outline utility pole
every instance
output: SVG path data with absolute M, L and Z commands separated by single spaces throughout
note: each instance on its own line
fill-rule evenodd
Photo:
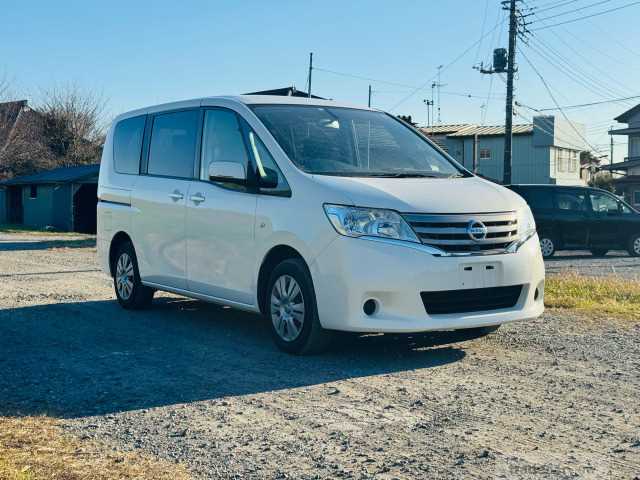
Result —
M 427 127 L 431 127 L 431 119 L 430 110 L 433 106 L 433 100 L 424 99 L 423 102 L 426 105 L 427 109 Z
M 610 132 L 610 164 L 613 164 L 614 146 L 614 139 Z M 612 127 L 609 129 L 611 130 L 614 128 Z
M 309 57 L 309 62 L 308 83 L 308 98 L 311 98 L 312 94 L 311 92 L 312 82 L 313 59 L 313 52 L 310 52 Z
M 507 73 L 507 87 L 505 117 L 505 136 L 504 151 L 503 184 L 510 184 L 512 180 L 512 151 L 513 129 L 514 101 L 514 77 L 517 70 L 515 63 L 516 42 L 519 35 L 526 41 L 526 35 L 530 33 L 525 20 L 526 15 L 522 15 L 517 8 L 517 3 L 523 0 L 502 0 L 503 9 L 509 11 L 509 34 L 508 49 L 500 48 L 495 49 L 493 53 L 493 66 L 490 68 L 485 68 L 483 63 L 472 68 L 479 70 L 483 74 Z
M 506 6 L 508 1 L 509 15 L 509 41 L 507 61 L 507 88 L 506 103 L 505 126 L 504 166 L 503 175 L 503 183 L 506 185 L 511 183 L 512 164 L 513 112 L 514 81 L 516 40 L 518 33 L 518 20 L 516 6 L 517 0 L 508 0 L 502 4 Z
M 372 93 L 372 89 L 371 85 L 369 85 L 368 90 L 368 107 L 371 108 L 371 101 Z

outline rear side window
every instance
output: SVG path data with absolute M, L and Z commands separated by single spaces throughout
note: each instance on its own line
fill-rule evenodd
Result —
M 127 174 L 139 174 L 139 168 L 146 116 L 140 116 L 123 120 L 118 123 L 115 128 L 113 141 L 114 145 L 113 155 L 115 172 Z
M 156 115 L 154 118 L 149 149 L 148 173 L 154 175 L 184 178 L 189 178 L 193 177 L 199 118 L 199 110 L 190 110 Z
M 517 191 L 526 201 L 532 210 L 553 209 L 553 200 L 552 191 L 549 189 L 523 189 Z
M 569 211 L 577 211 L 582 212 L 587 210 L 587 203 L 586 194 L 582 192 L 556 192 L 556 202 L 558 210 Z

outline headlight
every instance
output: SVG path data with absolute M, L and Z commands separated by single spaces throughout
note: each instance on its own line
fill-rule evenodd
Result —
M 411 228 L 397 212 L 391 210 L 375 209 L 326 204 L 324 206 L 325 213 L 335 229 L 340 234 L 352 237 L 371 236 L 401 240 L 418 243 L 421 243 Z
M 518 231 L 519 237 L 523 237 L 531 234 L 536 231 L 536 227 L 535 220 L 529 206 L 525 206 L 518 211 Z

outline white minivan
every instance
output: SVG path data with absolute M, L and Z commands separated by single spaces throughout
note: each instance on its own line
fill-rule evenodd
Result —
M 98 196 L 98 254 L 103 269 L 113 278 L 117 299 L 124 308 L 148 307 L 157 289 L 260 313 L 267 317 L 277 347 L 292 353 L 315 353 L 327 345 L 333 331 L 372 332 L 417 332 L 471 328 L 483 334 L 506 322 L 536 318 L 543 312 L 544 269 L 534 219 L 526 203 L 516 193 L 471 174 L 413 127 L 384 112 L 315 99 L 268 96 L 232 96 L 195 99 L 141 109 L 117 116 L 107 136 L 100 169 Z

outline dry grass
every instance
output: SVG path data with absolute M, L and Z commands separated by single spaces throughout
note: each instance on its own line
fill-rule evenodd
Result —
M 640 282 L 616 277 L 590 277 L 571 274 L 548 276 L 545 287 L 545 305 L 550 308 L 570 309 L 596 316 L 614 317 L 619 319 L 640 321 Z
M 66 434 L 58 427 L 56 420 L 46 417 L 0 417 L 0 480 L 37 480 L 41 479 L 64 480 L 148 479 L 185 480 L 191 478 L 183 467 L 135 453 L 118 452 L 91 441 L 83 442 Z

